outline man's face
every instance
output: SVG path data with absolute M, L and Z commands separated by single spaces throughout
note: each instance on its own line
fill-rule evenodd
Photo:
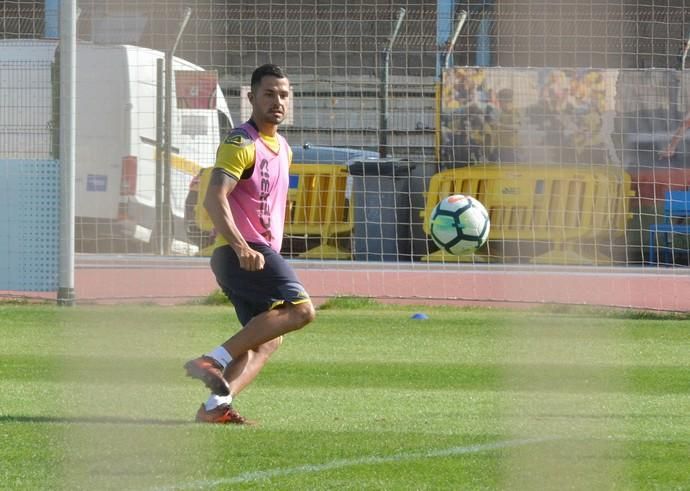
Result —
M 289 80 L 286 78 L 279 78 L 272 76 L 264 76 L 261 81 L 255 92 L 250 92 L 249 99 L 253 107 L 253 118 L 258 123 L 280 124 L 284 120 L 287 114 L 290 90 Z

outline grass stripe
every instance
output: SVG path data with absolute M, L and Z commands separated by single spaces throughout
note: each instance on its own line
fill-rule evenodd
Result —
M 624 388 L 628 392 L 638 394 L 690 394 L 690 366 L 625 366 L 541 363 L 496 363 L 492 364 L 434 363 L 411 360 L 407 363 L 395 362 L 304 362 L 284 360 L 277 356 L 261 374 L 263 384 L 296 387 L 367 387 L 414 388 L 422 390 L 447 389 L 469 390 L 478 389 L 499 390 L 509 384 L 515 390 L 550 391 L 565 391 L 573 393 L 605 392 Z M 0 357 L 0 380 L 17 382 L 34 380 L 107 384 L 184 384 L 189 381 L 182 376 L 182 359 L 164 358 L 123 357 L 100 359 L 96 357 L 48 355 L 34 356 L 6 355 Z M 610 380 L 617 380 L 616 386 L 610 387 Z

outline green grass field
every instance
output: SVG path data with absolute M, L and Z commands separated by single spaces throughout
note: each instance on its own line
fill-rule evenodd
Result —
M 690 320 L 573 309 L 503 310 L 384 306 L 355 301 L 334 301 L 319 311 L 316 323 L 289 337 L 254 384 L 237 399 L 236 406 L 247 417 L 261 421 L 257 427 L 201 425 L 192 422 L 197 407 L 208 395 L 200 383 L 184 377 L 182 363 L 217 345 L 238 327 L 230 306 L 81 306 L 72 309 L 41 305 L 0 304 L 0 489 L 128 490 L 245 489 L 429 490 L 530 489 L 690 489 Z M 411 320 L 410 316 L 423 309 L 429 320 Z

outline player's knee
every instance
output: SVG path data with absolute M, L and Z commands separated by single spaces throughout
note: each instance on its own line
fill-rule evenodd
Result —
M 258 355 L 262 356 L 269 357 L 279 348 L 282 343 L 282 336 L 278 337 L 266 342 L 261 345 L 255 349 Z
M 297 328 L 301 328 L 313 321 L 315 318 L 315 310 L 311 302 L 307 301 L 294 306 L 294 311 L 297 317 Z
M 266 348 L 269 354 L 271 354 L 277 350 L 280 346 L 282 343 L 283 339 L 282 335 L 278 337 L 273 339 L 266 343 Z

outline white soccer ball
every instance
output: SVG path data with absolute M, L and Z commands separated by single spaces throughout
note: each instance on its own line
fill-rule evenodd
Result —
M 490 225 L 489 215 L 485 207 L 476 199 L 466 195 L 455 194 L 447 197 L 437 204 L 430 215 L 430 234 L 434 242 L 439 248 L 452 255 L 461 255 L 474 252 L 485 243 L 489 235 Z

